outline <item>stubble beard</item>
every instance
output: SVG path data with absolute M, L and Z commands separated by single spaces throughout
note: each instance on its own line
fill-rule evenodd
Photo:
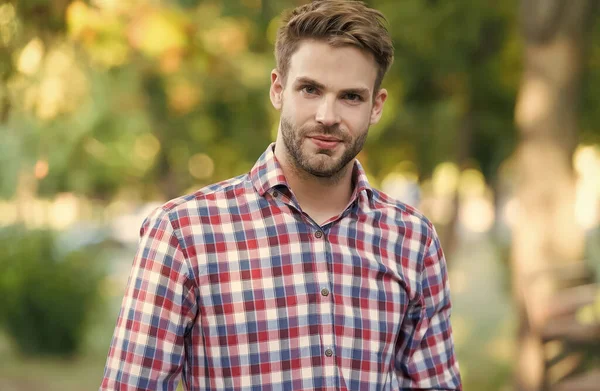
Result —
M 296 127 L 286 118 L 282 114 L 281 119 L 281 130 L 283 142 L 292 163 L 297 172 L 309 174 L 314 177 L 336 181 L 343 175 L 348 164 L 356 157 L 363 147 L 368 133 L 368 129 L 359 136 L 356 140 L 352 141 L 349 136 L 340 131 L 338 127 L 329 127 L 321 125 Z M 341 157 L 337 158 L 332 156 L 333 152 L 326 149 L 321 149 L 317 150 L 316 154 L 310 154 L 305 151 L 303 145 L 308 134 L 313 135 L 320 134 L 333 136 L 340 139 L 344 146 L 344 151 Z

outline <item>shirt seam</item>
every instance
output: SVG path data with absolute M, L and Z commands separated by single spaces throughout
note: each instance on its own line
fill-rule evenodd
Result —
M 167 215 L 169 222 L 171 228 L 173 232 L 173 234 L 177 240 L 177 245 L 179 250 L 183 255 L 183 260 L 185 263 L 187 269 L 186 278 L 191 279 L 195 287 L 195 288 L 199 290 L 199 286 L 197 282 L 197 276 L 196 276 L 189 260 L 188 252 L 184 249 L 183 242 L 181 234 L 178 229 L 173 224 L 173 220 L 171 214 L 174 210 L 167 210 L 163 208 L 163 210 Z M 192 278 L 190 278 L 190 273 L 191 275 Z

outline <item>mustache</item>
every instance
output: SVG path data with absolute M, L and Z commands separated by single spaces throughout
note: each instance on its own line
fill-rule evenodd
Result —
M 342 131 L 338 125 L 328 126 L 320 124 L 315 124 L 317 125 L 306 126 L 302 133 L 305 135 L 315 136 L 316 135 L 325 135 L 337 138 L 343 141 L 348 141 L 348 136 Z

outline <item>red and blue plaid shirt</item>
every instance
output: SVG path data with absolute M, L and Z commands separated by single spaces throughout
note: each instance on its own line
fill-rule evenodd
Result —
M 207 187 L 193 194 L 170 201 L 152 213 L 143 223 L 140 241 L 107 360 L 101 390 L 175 390 L 180 377 L 187 390 L 458 390 L 461 386 L 450 326 L 450 299 L 445 259 L 432 223 L 415 210 L 371 188 L 357 160 L 353 170 L 354 192 L 346 210 L 319 227 L 301 208 L 287 184 L 271 145 L 248 174 Z

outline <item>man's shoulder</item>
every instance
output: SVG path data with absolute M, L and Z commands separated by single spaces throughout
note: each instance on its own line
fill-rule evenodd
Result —
M 189 210 L 194 210 L 196 214 L 200 207 L 201 208 L 219 205 L 220 201 L 237 198 L 243 193 L 247 192 L 252 187 L 247 174 L 244 174 L 203 187 L 192 193 L 187 194 L 170 200 L 161 205 L 158 209 L 162 214 L 171 215 L 175 214 L 181 216 L 189 213 Z
M 379 190 L 372 188 L 373 194 L 373 201 L 376 209 L 385 211 L 387 213 L 395 220 L 400 223 L 408 223 L 420 225 L 427 231 L 433 231 L 433 224 L 420 210 L 413 206 L 407 204 Z

